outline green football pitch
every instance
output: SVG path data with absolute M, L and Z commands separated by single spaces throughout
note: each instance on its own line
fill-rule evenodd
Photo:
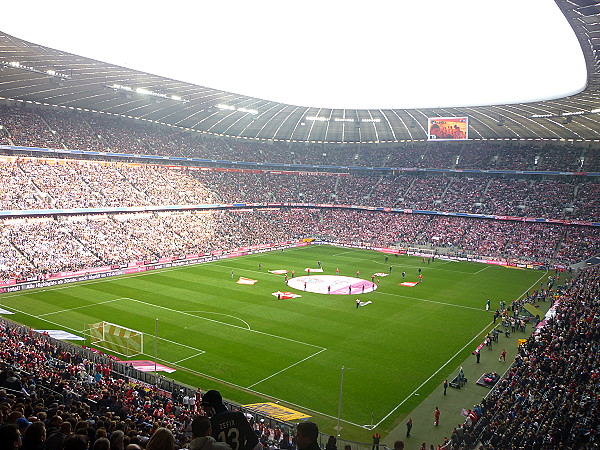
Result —
M 157 362 L 178 370 L 168 376 L 195 387 L 220 389 L 225 397 L 243 404 L 271 400 L 313 416 L 323 432 L 334 434 L 339 414 L 345 437 L 361 441 L 370 440 L 370 429 L 389 431 L 458 368 L 492 327 L 492 312 L 502 300 L 509 302 L 538 287 L 547 273 L 473 263 L 437 260 L 429 264 L 418 257 L 390 256 L 374 251 L 350 249 L 321 245 L 268 252 L 196 265 L 3 295 L 0 306 L 16 313 L 9 318 L 37 329 L 60 329 L 79 334 L 91 323 L 106 321 L 144 333 L 144 354 L 132 358 L 153 360 L 156 347 Z M 372 273 L 392 273 L 376 277 L 377 290 L 363 294 L 341 295 L 305 292 L 287 287 L 283 275 L 271 274 L 268 270 L 294 270 L 296 277 L 306 275 L 305 268 L 316 268 L 320 260 L 324 272 L 314 275 L 336 275 L 356 277 L 356 272 L 370 284 Z M 294 292 L 302 297 L 280 300 L 271 294 L 279 290 Z M 412 287 L 399 285 L 404 281 L 418 282 L 418 269 L 422 268 L 423 282 Z M 239 276 L 258 281 L 254 285 L 238 284 Z M 488 297 L 493 310 L 484 310 Z M 366 305 L 356 308 L 357 297 Z

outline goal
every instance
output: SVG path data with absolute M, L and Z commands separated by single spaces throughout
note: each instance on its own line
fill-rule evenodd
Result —
M 108 322 L 104 321 L 89 325 L 89 333 L 87 333 L 90 339 L 90 345 L 94 345 L 127 357 L 135 356 L 143 353 L 143 333 L 138 331 Z

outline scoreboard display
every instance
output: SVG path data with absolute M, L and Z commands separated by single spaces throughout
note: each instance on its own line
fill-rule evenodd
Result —
M 443 117 L 439 118 L 428 118 L 428 140 L 464 140 L 468 139 L 468 117 Z

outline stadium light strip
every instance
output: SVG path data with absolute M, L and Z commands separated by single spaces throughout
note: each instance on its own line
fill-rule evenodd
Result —
M 583 115 L 592 114 L 600 112 L 600 109 L 593 109 L 595 110 L 587 111 L 581 111 L 569 112 L 553 114 L 534 114 L 529 117 L 531 118 L 553 118 L 566 117 L 578 115 Z
M 116 90 L 144 95 L 177 101 L 183 103 L 187 103 L 188 101 L 177 95 L 169 95 L 153 91 L 142 87 L 134 88 L 125 85 L 117 84 L 111 84 L 108 88 Z
M 0 66 L 10 68 L 27 71 L 60 79 L 67 80 L 71 79 L 70 76 L 52 69 L 45 70 L 40 70 L 35 68 L 31 66 L 24 65 L 17 61 L 10 61 L 10 62 L 2 60 L 0 62 Z
M 258 114 L 258 110 L 241 107 L 236 107 L 224 104 L 219 104 L 215 105 L 218 109 L 243 112 L 254 115 Z
M 307 115 L 306 120 L 311 121 L 328 122 L 332 119 L 326 117 L 314 116 L 308 116 Z M 381 118 L 364 118 L 359 121 L 365 123 L 377 123 L 381 122 Z M 333 120 L 336 122 L 354 122 L 356 121 L 352 118 L 334 118 Z

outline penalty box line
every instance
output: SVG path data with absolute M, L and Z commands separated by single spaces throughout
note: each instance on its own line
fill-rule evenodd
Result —
M 166 363 L 178 366 L 191 373 L 199 375 L 239 389 L 244 390 L 288 404 L 329 418 L 335 419 L 335 417 L 329 414 L 301 405 L 290 402 L 283 399 L 274 397 L 266 393 L 244 387 L 216 377 L 179 365 L 175 362 L 160 360 Z M 67 326 L 49 320 L 44 318 L 39 319 L 56 326 L 76 333 L 81 333 L 81 330 L 76 330 Z M 37 319 L 39 316 L 11 307 L 14 311 Z M 342 422 L 359 427 L 363 427 L 361 425 L 342 419 Z M 328 349 L 321 346 L 319 351 L 314 354 L 316 355 Z M 205 352 L 203 351 L 192 347 L 186 346 L 199 352 Z M 124 300 L 122 299 L 137 301 L 129 298 L 120 298 L 116 300 Z M 313 356 L 312 355 L 297 363 L 297 364 Z M 280 373 L 284 370 L 287 370 L 290 366 L 273 375 Z M 197 354 L 185 359 L 189 359 L 199 355 Z M 306 345 L 310 345 L 319 348 L 319 347 L 314 345 L 305 343 Z M 173 342 L 174 344 L 183 345 L 183 344 Z M 290 340 L 290 339 L 281 337 L 279 338 Z M 163 338 L 158 339 L 169 341 Z M 138 302 L 145 303 L 145 302 L 138 301 Z M 199 318 L 198 316 L 191 316 Z M 205 320 L 211 320 L 210 318 Z M 300 343 L 299 341 L 294 341 Z M 260 333 L 260 332 L 254 331 Z
M 162 306 L 139 300 L 128 298 L 124 298 L 138 303 L 176 313 L 207 321 L 226 326 L 250 332 L 291 342 L 316 348 L 320 350 L 326 350 L 326 348 L 321 346 L 300 341 L 294 339 L 276 335 L 235 325 L 209 318 L 192 314 L 185 312 Z
M 248 386 L 247 388 L 251 388 L 275 376 L 280 374 L 285 371 L 311 358 L 321 353 L 326 350 L 324 347 L 323 349 L 301 360 L 294 363 L 283 369 L 263 379 L 258 381 L 255 383 Z
M 192 317 L 196 319 L 200 319 L 222 325 L 231 327 L 248 332 L 256 333 L 262 335 L 291 342 L 316 348 L 317 349 L 314 353 L 303 359 L 294 363 L 251 385 L 247 388 L 250 388 L 267 380 L 301 363 L 327 350 L 327 348 L 289 338 L 246 328 L 212 319 L 176 310 L 166 307 L 138 300 L 125 297 L 124 299 L 176 313 Z M 173 342 L 165 339 L 163 339 L 168 342 Z M 183 361 L 190 358 L 186 358 L 181 361 Z M 169 363 L 178 364 L 173 362 Z M 187 346 L 180 344 L 185 347 Z

